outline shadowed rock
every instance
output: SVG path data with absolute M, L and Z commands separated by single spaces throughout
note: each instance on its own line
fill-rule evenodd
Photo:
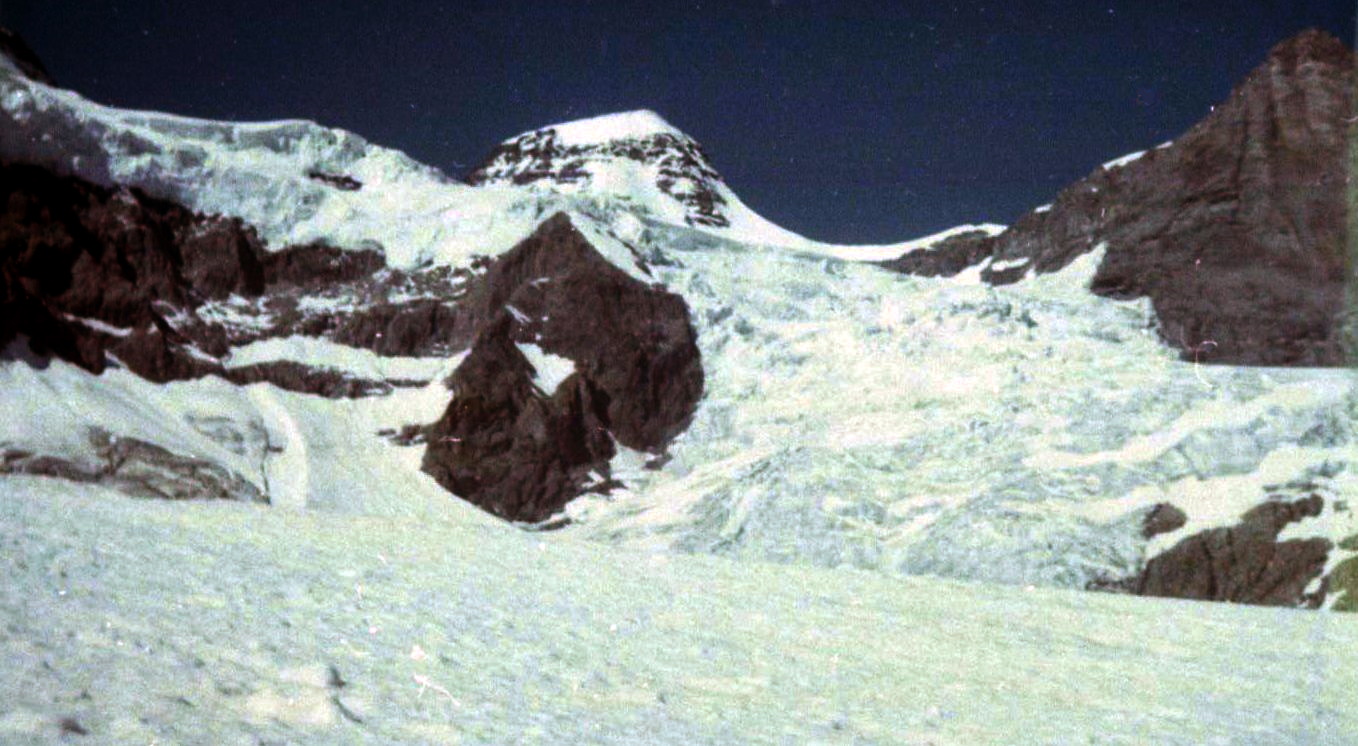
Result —
M 1307 595 L 1306 588 L 1323 570 L 1332 545 L 1328 540 L 1320 538 L 1277 541 L 1278 533 L 1290 523 L 1320 514 L 1324 504 L 1319 495 L 1291 502 L 1269 501 L 1248 511 L 1237 526 L 1207 530 L 1186 538 L 1167 551 L 1151 559 L 1139 575 L 1126 586 L 1134 594 L 1266 605 L 1295 606 L 1318 606 L 1323 599 L 1325 590 Z
M 430 428 L 423 468 L 462 498 L 508 520 L 543 521 L 593 485 L 609 484 L 614 441 L 637 450 L 659 452 L 688 425 L 703 390 L 702 369 L 687 306 L 680 297 L 631 277 L 600 256 L 563 214 L 549 219 L 528 239 L 492 262 L 482 281 L 470 291 L 465 306 L 472 317 L 488 319 L 466 359 L 452 375 L 454 399 L 444 416 Z M 574 362 L 575 370 L 550 391 L 543 390 L 519 344 L 530 344 Z
M 1180 509 L 1170 503 L 1158 503 L 1147 513 L 1143 523 L 1142 534 L 1144 538 L 1151 538 L 1158 535 L 1175 531 L 1183 527 L 1187 521 L 1187 515 Z

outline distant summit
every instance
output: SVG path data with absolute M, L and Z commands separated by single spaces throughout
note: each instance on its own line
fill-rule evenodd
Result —
M 683 138 L 688 137 L 655 112 L 647 109 L 606 114 L 586 119 L 560 123 L 521 134 L 527 135 L 547 129 L 553 130 L 556 134 L 558 142 L 563 145 L 584 145 L 599 144 L 617 140 L 628 140 L 643 139 L 661 135 Z
M 552 188 L 593 187 L 592 191 L 627 193 L 653 197 L 642 204 L 661 217 L 692 226 L 724 228 L 731 225 L 721 176 L 712 167 L 700 144 L 650 110 L 636 110 L 558 124 L 521 134 L 499 145 L 483 164 L 468 174 L 467 181 L 473 185 L 504 183 L 522 185 L 544 182 Z

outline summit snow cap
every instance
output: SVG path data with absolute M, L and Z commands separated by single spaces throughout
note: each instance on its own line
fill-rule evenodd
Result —
M 564 146 L 600 144 L 618 140 L 641 139 L 662 135 L 669 135 L 676 138 L 689 139 L 685 134 L 673 126 L 657 113 L 646 108 L 630 111 L 613 113 L 553 125 L 524 133 L 514 139 L 546 130 L 555 131 L 557 144 Z

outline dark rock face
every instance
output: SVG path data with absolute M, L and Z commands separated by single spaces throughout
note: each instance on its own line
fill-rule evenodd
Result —
M 1322 498 L 1314 496 L 1292 502 L 1274 501 L 1266 502 L 1248 511 L 1237 526 L 1205 531 L 1186 538 L 1167 551 L 1151 559 L 1139 575 L 1126 584 L 1127 590 L 1139 595 L 1170 597 L 1267 605 L 1317 607 L 1324 598 L 1325 588 L 1314 594 L 1305 593 L 1306 586 L 1322 573 L 1332 543 L 1322 538 L 1277 541 L 1278 534 L 1287 525 L 1306 517 L 1319 515 L 1324 505 Z
M 381 253 L 374 250 L 346 250 L 318 243 L 299 246 L 290 246 L 263 256 L 263 280 L 266 285 L 289 285 L 301 287 L 313 287 L 354 282 L 369 277 L 385 267 L 385 261 Z
M 6 345 L 18 334 L 25 334 L 33 345 L 98 374 L 106 364 L 105 350 L 111 350 L 137 373 L 156 382 L 194 376 L 199 361 L 183 348 L 192 343 L 168 324 L 165 315 L 234 293 L 257 296 L 264 288 L 260 244 L 253 231 L 236 220 L 199 216 L 178 206 L 131 191 L 112 191 L 75 179 L 58 178 L 44 169 L 28 166 L 0 166 L 0 196 L 7 208 L 0 220 L 0 260 L 4 281 L 0 289 L 0 345 Z M 127 331 L 122 336 L 101 332 L 79 319 L 86 319 Z
M 459 307 L 437 299 L 420 299 L 402 303 L 380 303 L 335 320 L 331 339 L 344 344 L 371 349 L 383 356 L 448 354 L 468 348 L 475 336 L 478 320 Z
M 586 145 L 567 145 L 560 143 L 554 129 L 548 128 L 523 135 L 498 146 L 484 163 L 467 176 L 467 182 L 476 185 L 492 182 L 509 182 L 522 185 L 544 180 L 562 184 L 588 182 L 592 177 L 590 162 L 601 159 L 621 159 L 660 166 L 657 188 L 686 207 L 685 221 L 690 225 L 725 227 L 730 223 L 722 211 L 727 201 L 715 189 L 722 179 L 710 165 L 701 145 L 686 136 L 663 132 L 647 136 Z
M 703 390 L 702 367 L 687 307 L 680 297 L 635 279 L 603 259 L 563 215 L 556 215 L 516 248 L 494 260 L 481 282 L 470 290 L 464 307 L 476 317 L 486 319 L 469 354 L 451 378 L 456 397 L 443 417 L 430 428 L 423 468 L 448 489 L 495 514 L 513 520 L 536 522 L 546 519 L 580 494 L 610 482 L 608 461 L 615 454 L 614 440 L 631 448 L 657 453 L 689 424 Z M 531 363 L 516 344 L 530 344 L 575 362 L 575 370 L 551 392 L 537 388 Z
M 1143 522 L 1142 534 L 1144 538 L 1152 538 L 1158 535 L 1175 531 L 1183 527 L 1187 521 L 1187 515 L 1180 508 L 1168 503 L 1158 503 L 1146 515 Z
M 1090 290 L 1114 298 L 1150 297 L 1160 322 L 1163 342 L 1182 351 L 1184 359 L 1237 364 L 1284 365 L 1331 365 L 1343 363 L 1338 333 L 1344 293 L 1346 144 L 1347 119 L 1353 113 L 1354 54 L 1338 40 L 1320 31 L 1307 31 L 1281 44 L 1211 114 L 1168 147 L 1153 149 L 1129 164 L 1101 169 L 1063 191 L 1048 211 L 1028 213 L 1000 236 L 948 247 L 944 257 L 903 258 L 887 266 L 921 274 L 953 273 L 988 256 L 999 262 L 1025 259 L 1035 272 L 1055 272 L 1104 241 L 1108 248 Z M 983 271 L 982 278 L 997 285 L 1016 280 L 1024 273 Z
M 332 397 L 354 397 L 388 393 L 392 387 L 424 382 L 373 381 L 284 361 L 230 369 L 221 364 L 232 344 L 298 332 L 285 316 L 278 326 L 245 336 L 196 314 L 205 302 L 235 296 L 244 298 L 365 282 L 386 266 L 378 251 L 345 251 L 321 244 L 287 247 L 277 253 L 266 252 L 254 231 L 237 220 L 196 214 L 176 204 L 148 197 L 138 191 L 108 189 L 32 166 L 0 165 L 0 259 L 0 350 L 22 334 L 36 353 L 55 356 L 99 374 L 113 357 L 136 374 L 156 383 L 215 375 L 240 383 L 267 381 L 286 389 Z M 417 333 L 397 327 L 394 345 L 377 334 L 373 347 L 399 354 L 428 342 Z M 329 317 L 319 325 L 323 331 L 339 324 Z
M 993 240 L 984 231 L 970 231 L 949 237 L 923 250 L 911 251 L 897 258 L 879 263 L 883 266 L 902 273 L 931 277 L 953 276 L 989 257 L 993 249 Z
M 0 27 L 0 55 L 11 61 L 23 75 L 32 81 L 52 86 L 57 85 L 37 56 L 18 34 L 4 27 Z

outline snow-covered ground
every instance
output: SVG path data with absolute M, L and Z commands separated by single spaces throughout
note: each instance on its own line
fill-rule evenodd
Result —
M 9 744 L 57 742 L 63 722 L 88 732 L 90 743 L 1126 743 L 1347 743 L 1358 734 L 1358 629 L 1347 616 L 983 585 L 639 552 L 450 521 L 289 512 L 235 503 L 168 504 L 36 479 L 9 480 L 0 516 L 0 621 L 0 741 Z

